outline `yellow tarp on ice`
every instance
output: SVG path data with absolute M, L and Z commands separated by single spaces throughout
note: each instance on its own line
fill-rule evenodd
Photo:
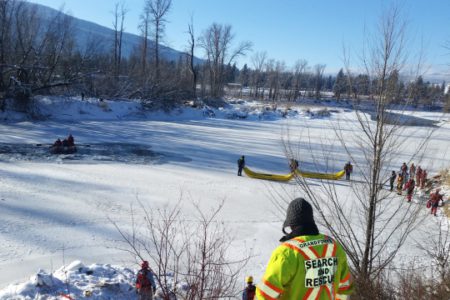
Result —
M 251 170 L 247 167 L 244 167 L 244 171 L 247 176 L 252 178 L 268 180 L 279 181 L 288 181 L 292 179 L 294 175 L 294 173 L 287 174 L 283 175 L 272 174 L 258 173 Z
M 336 173 L 327 174 L 327 173 L 306 172 L 298 169 L 296 171 L 297 175 L 308 178 L 312 178 L 330 180 L 338 180 L 344 176 L 345 174 L 345 170 L 342 170 Z
M 294 176 L 296 174 L 301 177 L 318 179 L 329 180 L 338 180 L 342 178 L 345 174 L 345 170 L 340 171 L 336 173 L 322 173 L 302 171 L 298 169 L 294 172 L 287 174 L 271 174 L 254 172 L 247 167 L 244 167 L 244 171 L 247 176 L 251 178 L 268 180 L 277 181 L 287 181 L 291 180 Z

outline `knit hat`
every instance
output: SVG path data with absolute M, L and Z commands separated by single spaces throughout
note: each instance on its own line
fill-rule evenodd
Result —
M 286 218 L 283 224 L 283 229 L 289 226 L 294 227 L 311 224 L 315 224 L 313 216 L 313 212 L 312 207 L 305 199 L 301 198 L 297 198 L 292 201 L 288 206 Z

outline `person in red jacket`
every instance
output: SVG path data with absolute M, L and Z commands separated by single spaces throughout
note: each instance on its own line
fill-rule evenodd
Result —
M 154 294 L 156 290 L 156 286 L 152 271 L 149 268 L 149 266 L 148 261 L 143 261 L 141 265 L 141 269 L 138 273 L 136 279 L 136 291 L 138 295 L 138 299 L 141 300 L 152 300 Z
M 420 187 L 422 189 L 424 189 L 427 179 L 427 172 L 428 171 L 424 170 L 423 169 L 421 178 Z
M 411 163 L 409 170 L 410 177 L 413 178 L 415 177 L 416 169 L 416 165 L 415 167 L 414 163 Z
M 407 194 L 407 202 L 411 202 L 413 193 L 414 191 L 415 186 L 415 182 L 413 178 L 411 177 L 405 185 L 404 190 L 406 190 Z
M 442 201 L 443 199 L 443 195 L 440 194 L 440 188 L 436 189 L 435 193 L 431 194 L 429 200 L 431 204 L 431 215 L 432 213 L 435 217 L 436 215 L 437 209 L 439 205 L 439 201 Z
M 417 167 L 416 176 L 416 184 L 419 188 L 420 185 L 420 181 L 422 176 L 422 170 L 420 166 Z

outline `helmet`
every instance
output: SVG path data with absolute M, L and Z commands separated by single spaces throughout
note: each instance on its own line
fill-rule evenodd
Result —
M 253 283 L 253 277 L 251 276 L 247 276 L 245 279 L 246 283 Z
M 149 265 L 148 261 L 144 261 L 141 263 L 141 267 L 144 268 L 148 268 L 149 266 Z

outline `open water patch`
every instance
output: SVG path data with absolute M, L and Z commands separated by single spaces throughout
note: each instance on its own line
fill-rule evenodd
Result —
M 74 153 L 66 154 L 62 153 L 58 154 L 52 154 L 50 150 L 51 145 L 47 144 L 14 144 L 0 143 L 0 161 L 8 162 L 19 161 L 42 162 L 75 163 L 111 163 L 115 162 L 133 164 L 161 164 L 173 161 L 185 162 L 191 160 L 182 156 L 174 154 L 156 152 L 151 149 L 151 146 L 147 145 L 124 143 L 76 144 L 77 151 Z
M 437 127 L 437 121 L 427 119 L 416 116 L 398 113 L 392 112 L 385 112 L 385 123 L 390 125 L 409 126 L 432 127 Z M 372 111 L 364 111 L 369 113 L 372 121 L 377 121 L 377 116 L 376 112 Z

